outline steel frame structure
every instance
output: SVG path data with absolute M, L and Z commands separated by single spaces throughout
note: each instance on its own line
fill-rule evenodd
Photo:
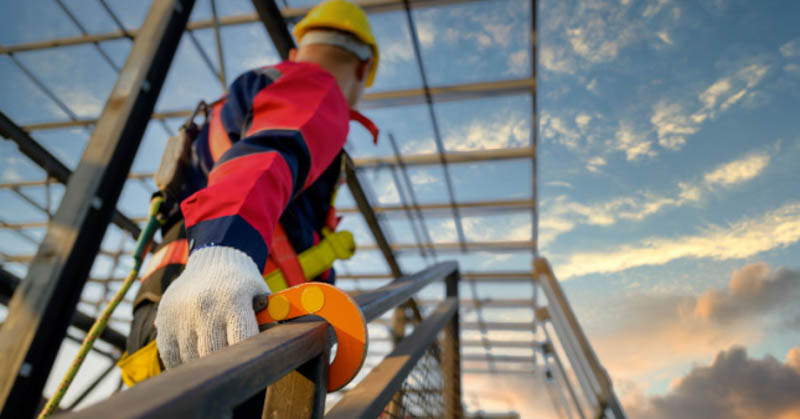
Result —
M 74 310 L 84 282 L 108 285 L 118 280 L 112 270 L 108 278 L 89 278 L 88 269 L 97 253 L 112 257 L 115 268 L 124 254 L 122 242 L 117 252 L 100 251 L 99 244 L 109 219 L 134 236 L 143 217 L 127 217 L 113 207 L 125 178 L 144 182 L 151 174 L 129 174 L 130 161 L 121 161 L 111 146 L 124 137 L 131 160 L 148 120 L 156 120 L 168 134 L 172 134 L 166 120 L 190 116 L 189 108 L 157 113 L 151 112 L 179 38 L 185 32 L 204 64 L 225 89 L 228 81 L 220 32 L 226 27 L 262 22 L 282 59 L 295 44 L 285 25 L 302 17 L 309 8 L 279 8 L 273 0 L 253 0 L 255 13 L 232 16 L 219 16 L 215 0 L 211 0 L 211 20 L 188 21 L 193 0 L 169 0 L 158 19 L 155 5 L 141 28 L 126 28 L 105 0 L 97 0 L 117 26 L 116 32 L 90 34 L 62 0 L 53 0 L 80 32 L 81 36 L 0 47 L 0 54 L 10 57 L 15 66 L 69 117 L 69 121 L 52 121 L 19 126 L 0 113 L 0 134 L 16 142 L 22 152 L 45 170 L 46 180 L 0 183 L 0 189 L 7 189 L 56 220 L 75 228 L 88 251 L 64 253 L 53 263 L 50 249 L 57 231 L 50 222 L 0 222 L 0 229 L 8 229 L 26 241 L 39 244 L 25 229 L 49 227 L 36 255 L 0 255 L 0 262 L 30 263 L 28 276 L 10 302 L 9 315 L 0 332 L 2 337 L 14 330 L 23 303 L 39 293 L 46 309 L 26 320 L 28 325 L 51 324 L 53 293 L 69 284 L 72 290 L 59 312 L 64 319 Z M 352 274 L 345 267 L 337 278 L 355 283 L 357 289 L 373 280 L 397 279 L 404 275 L 395 254 L 416 252 L 430 264 L 438 262 L 441 253 L 484 251 L 525 251 L 538 258 L 537 164 L 536 37 L 536 0 L 531 0 L 531 74 L 528 78 L 433 86 L 429 85 L 413 13 L 415 9 L 447 6 L 486 0 L 354 0 L 369 13 L 404 12 L 422 87 L 365 94 L 363 110 L 424 104 L 432 123 L 437 152 L 429 154 L 401 154 L 393 136 L 389 134 L 393 155 L 356 159 L 347 166 L 348 184 L 357 206 L 339 210 L 344 214 L 361 212 L 377 244 L 359 247 L 364 250 L 379 250 L 386 261 L 390 273 Z M 555 294 L 546 274 L 538 267 L 530 272 L 466 272 L 461 275 L 465 291 L 460 302 L 462 314 L 475 313 L 478 321 L 460 321 L 455 329 L 480 331 L 480 338 L 462 341 L 463 348 L 482 348 L 485 353 L 462 355 L 463 361 L 486 361 L 487 369 L 463 368 L 464 373 L 508 374 L 522 371 L 497 367 L 506 364 L 530 365 L 530 373 L 546 368 L 554 378 L 547 382 L 555 402 L 567 415 L 624 417 L 608 381 L 563 296 Z M 145 73 L 126 97 L 145 97 L 146 103 L 127 115 L 117 115 L 107 106 L 100 118 L 79 118 L 38 78 L 13 55 L 19 53 L 89 43 L 123 77 L 126 71 Z M 511 95 L 532 95 L 530 144 L 522 147 L 460 152 L 445 151 L 434 104 Z M 455 198 L 449 165 L 518 160 L 531 162 L 532 189 L 530 199 L 460 202 Z M 19 373 L 0 381 L 0 404 L 4 399 L 3 418 L 31 412 L 41 397 L 41 389 L 61 340 L 65 338 L 68 322 L 61 321 L 36 360 L 19 358 L 32 344 L 30 339 L 0 353 L 0 366 Z M 80 127 L 92 133 L 91 144 L 100 143 L 100 133 L 119 132 L 109 143 L 106 158 L 114 159 L 114 170 L 103 172 L 89 166 L 86 154 L 74 174 L 32 138 L 36 131 Z M 467 241 L 462 226 L 463 215 L 531 213 L 531 240 L 483 242 Z M 447 194 L 445 202 L 420 204 L 407 170 L 412 166 L 442 166 Z M 379 205 L 372 197 L 369 183 L 363 179 L 365 172 L 389 168 L 402 202 L 398 205 Z M 120 69 L 100 46 L 101 42 L 126 38 L 135 42 L 131 55 L 165 57 L 151 66 L 127 64 Z M 83 190 L 84 204 L 65 198 L 54 215 L 48 203 L 44 208 L 24 193 L 24 188 L 48 187 L 53 180 L 67 185 L 71 197 Z M 531 284 L 531 299 L 482 299 L 476 285 L 499 283 Z M 430 217 L 454 217 L 458 241 L 450 243 L 432 241 L 427 222 Z M 384 232 L 383 223 L 389 218 L 406 218 L 413 231 L 414 243 L 395 243 Z M 524 322 L 486 322 L 486 312 L 495 308 L 532 310 L 531 318 Z M 569 369 L 575 370 L 583 396 L 594 410 L 587 415 L 556 348 L 565 351 Z M 194 34 L 194 30 L 213 29 L 216 63 Z M 500 340 L 489 337 L 489 331 L 529 332 L 531 340 Z M 15 383 L 31 377 L 35 382 L 12 404 L 7 397 Z M 422 300 L 408 303 L 418 323 L 421 311 L 440 301 Z M 495 354 L 493 349 L 530 349 L 530 355 Z M 89 228 L 84 224 L 88 213 L 101 220 L 100 227 Z M 82 266 L 72 269 L 68 281 L 57 273 L 66 271 L 64 261 Z M 105 371 L 72 405 L 79 403 L 109 371 Z M 559 346 L 553 345 L 547 326 L 556 330 Z M 539 288 L 549 304 L 540 307 Z M 150 47 L 136 47 L 149 39 Z M 89 302 L 99 307 L 103 299 Z M 99 177 L 90 182 L 89 173 Z M 171 16 L 167 24 L 162 17 Z

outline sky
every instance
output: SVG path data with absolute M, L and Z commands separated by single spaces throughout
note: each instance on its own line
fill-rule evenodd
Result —
M 741 0 L 684 1 L 678 0 L 543 0 L 538 3 L 538 121 L 533 118 L 531 94 L 518 94 L 433 105 L 444 149 L 451 152 L 529 147 L 538 123 L 538 179 L 529 158 L 448 165 L 456 202 L 532 199 L 533 182 L 538 186 L 538 242 L 541 255 L 548 258 L 630 417 L 800 417 L 800 377 L 800 217 L 796 163 L 800 158 L 800 28 L 796 25 L 800 4 L 788 0 L 758 3 Z M 436 86 L 531 78 L 531 1 L 487 0 L 413 11 L 428 83 Z M 99 43 L 112 65 L 90 44 L 0 56 L 0 110 L 20 125 L 98 117 L 132 43 L 126 39 Z M 216 98 L 225 91 L 197 47 L 217 65 L 213 30 L 205 29 L 183 37 L 155 111 L 189 109 L 199 100 Z M 426 104 L 364 110 L 383 130 L 378 146 L 372 146 L 368 133 L 353 124 L 346 149 L 356 158 L 393 155 L 390 133 L 402 154 L 436 153 L 433 124 Z M 555 415 L 540 374 L 465 374 L 465 401 L 471 409 L 519 411 L 525 418 Z M 373 92 L 422 87 L 404 12 L 389 12 L 369 16 L 382 54 Z M 0 18 L 0 46 L 81 35 L 79 30 L 51 0 L 5 3 Z M 456 259 L 464 272 L 529 271 L 533 254 L 527 249 L 422 255 L 416 250 L 397 254 L 404 271 L 414 272 L 438 260 Z M 248 69 L 279 61 L 260 22 L 224 27 L 222 40 L 227 81 Z M 534 220 L 529 209 L 489 214 L 465 214 L 461 221 L 466 241 L 531 241 Z M 75 167 L 88 140 L 90 128 L 36 130 L 31 135 L 71 168 Z M 360 172 L 376 205 L 396 205 L 409 198 L 409 186 L 386 166 Z M 449 199 L 442 166 L 409 166 L 408 177 L 419 204 L 444 203 Z M 131 172 L 154 172 L 167 137 L 184 121 L 177 119 L 149 124 Z M 42 171 L 21 155 L 9 141 L 0 141 L 0 183 L 43 179 Z M 88 33 L 103 33 L 118 29 L 97 1 L 65 0 Z M 44 222 L 47 218 L 7 188 L 1 190 L 3 223 Z M 30 240 L 0 229 L 0 252 L 6 255 L 33 255 L 45 228 L 24 228 Z M 144 216 L 152 180 L 127 182 L 118 207 L 131 216 Z M 457 242 L 456 220 L 448 210 L 426 215 L 424 225 L 433 243 Z M 389 272 L 378 251 L 364 250 L 337 268 L 345 274 L 378 274 Z M 483 299 L 533 298 L 532 285 L 478 284 L 474 292 Z M 415 243 L 418 225 L 402 215 L 385 217 L 381 222 L 394 243 Z M 138 27 L 147 12 L 147 2 L 106 1 L 128 29 Z M 63 186 L 22 188 L 38 204 L 55 209 L 64 191 Z M 531 321 L 532 309 L 484 310 L 486 321 Z M 109 255 L 100 255 L 91 277 L 125 276 L 129 260 L 115 267 Z M 375 244 L 360 216 L 347 215 L 342 227 L 353 231 L 360 246 Z M 532 333 L 464 331 L 463 339 L 529 339 Z M 250 1 L 238 0 L 218 3 L 222 17 L 252 13 Z M 108 252 L 133 245 L 112 225 L 102 245 Z M 208 0 L 198 0 L 191 20 L 211 18 Z M 83 299 L 101 300 L 106 290 L 90 282 Z M 57 101 L 38 89 L 21 67 L 46 84 Z M 378 286 L 380 281 L 341 281 L 344 288 Z M 531 351 L 491 349 L 493 355 L 534 355 Z M 4 262 L 3 267 L 24 277 L 25 264 Z M 343 188 L 337 205 L 352 208 L 352 196 Z M 465 361 L 464 368 L 486 368 L 486 361 Z M 441 297 L 441 288 L 428 288 L 422 297 Z M 464 311 L 464 320 L 477 321 L 476 311 Z M 129 318 L 129 307 L 122 306 L 118 319 Z M 60 358 L 67 359 L 72 348 L 64 344 Z M 317 3 L 289 0 L 290 7 Z M 96 308 L 82 302 L 81 309 L 92 313 Z

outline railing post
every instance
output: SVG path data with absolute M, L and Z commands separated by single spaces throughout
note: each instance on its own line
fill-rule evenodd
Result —
M 444 334 L 442 367 L 444 380 L 444 392 L 445 418 L 463 418 L 461 387 L 460 339 L 459 316 L 458 308 L 455 313 L 444 329 Z M 458 302 L 459 294 L 459 289 L 460 275 L 458 269 L 445 279 L 446 297 L 454 297 Z
M 276 382 L 267 387 L 262 418 L 267 419 L 290 418 L 322 418 L 324 414 L 327 389 L 330 352 L 330 342 L 321 354 L 305 363 Z
M 406 307 L 405 303 L 398 306 L 394 309 L 392 327 L 393 348 L 396 349 L 398 344 L 402 341 L 405 336 L 405 331 L 408 319 Z M 401 417 L 402 415 L 403 398 L 402 387 L 399 391 L 395 393 L 390 404 L 388 411 L 390 417 Z

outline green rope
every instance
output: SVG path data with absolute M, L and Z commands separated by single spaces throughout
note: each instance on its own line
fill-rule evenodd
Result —
M 88 332 L 77 354 L 55 393 L 50 399 L 38 417 L 40 419 L 46 418 L 53 414 L 69 387 L 94 343 L 106 326 L 113 312 L 122 300 L 130 287 L 137 278 L 145 255 L 155 233 L 161 225 L 158 216 L 159 209 L 164 200 L 161 196 L 157 196 L 152 199 L 150 209 L 148 223 L 139 235 L 134 253 L 134 265 L 120 288 Z

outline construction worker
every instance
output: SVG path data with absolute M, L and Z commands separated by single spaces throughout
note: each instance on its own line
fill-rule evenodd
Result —
M 298 268 L 296 255 L 314 246 L 326 231 L 334 230 L 338 219 L 332 209 L 332 200 L 340 180 L 342 153 L 351 118 L 360 122 L 377 138 L 377 128 L 354 109 L 365 88 L 373 83 L 378 63 L 378 49 L 365 14 L 359 7 L 343 0 L 332 0 L 315 6 L 293 30 L 300 47 L 291 51 L 288 61 L 246 72 L 233 82 L 225 99 L 212 106 L 208 122 L 194 140 L 184 183 L 185 199 L 167 210 L 169 219 L 162 232 L 163 239 L 143 275 L 142 285 L 134 303 L 134 318 L 127 352 L 133 354 L 155 339 L 163 366 L 170 368 L 258 334 L 253 298 L 270 292 L 262 276 L 272 269 L 282 269 L 284 276 L 296 276 Z M 315 279 L 332 282 L 334 275 L 330 270 Z

